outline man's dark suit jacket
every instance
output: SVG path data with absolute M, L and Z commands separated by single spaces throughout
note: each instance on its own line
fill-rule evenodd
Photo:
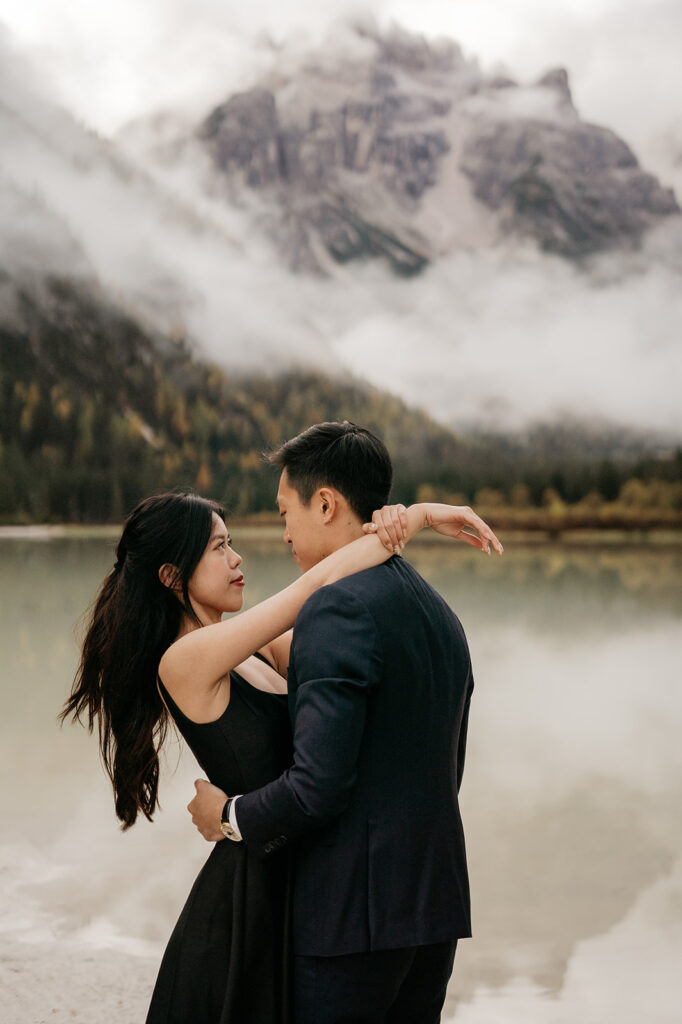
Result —
M 244 840 L 253 852 L 267 854 L 297 838 L 294 901 L 294 950 L 299 955 L 328 956 L 431 944 L 470 935 L 470 905 L 464 838 L 458 802 L 464 759 L 468 711 L 473 682 L 468 647 L 460 622 L 442 599 L 404 559 L 393 557 L 383 564 L 321 589 L 306 602 L 296 621 L 289 672 L 289 703 L 294 731 L 294 765 L 276 781 L 239 799 L 236 816 Z

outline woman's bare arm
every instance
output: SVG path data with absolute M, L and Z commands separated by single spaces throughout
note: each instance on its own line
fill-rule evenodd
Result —
M 172 644 L 160 660 L 159 673 L 167 688 L 182 707 L 185 692 L 212 692 L 229 672 L 251 655 L 291 628 L 302 605 L 318 589 L 347 576 L 382 563 L 392 555 L 377 535 L 366 535 L 332 553 L 283 590 L 255 606 L 227 620 L 197 629 L 183 636 Z M 407 510 L 407 540 L 424 526 L 426 519 L 426 505 L 418 505 Z
M 375 531 L 348 544 L 329 555 L 282 591 L 231 619 L 197 629 L 183 636 L 170 646 L 161 659 L 159 673 L 165 685 L 182 707 L 184 693 L 213 693 L 228 673 L 256 651 L 261 650 L 290 630 L 301 607 L 317 589 L 347 576 L 383 563 L 401 546 L 401 535 L 407 540 L 427 525 L 470 543 L 470 534 L 461 535 L 463 525 L 477 528 L 484 538 L 477 545 L 486 550 L 492 542 L 499 551 L 502 547 L 487 526 L 469 508 L 421 503 L 393 512 L 385 512 L 393 519 L 393 526 L 384 531 L 379 525 Z M 284 649 L 279 645 L 277 661 L 279 670 Z

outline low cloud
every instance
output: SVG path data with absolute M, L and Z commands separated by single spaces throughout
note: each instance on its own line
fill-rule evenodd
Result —
M 91 275 L 128 308 L 164 331 L 186 331 L 206 353 L 233 368 L 275 368 L 295 363 L 348 370 L 423 407 L 442 420 L 460 425 L 474 421 L 499 429 L 518 427 L 537 419 L 569 416 L 599 418 L 682 435 L 682 414 L 678 393 L 682 367 L 679 339 L 682 328 L 682 234 L 675 220 L 650 236 L 641 251 L 600 257 L 581 267 L 518 243 L 442 256 L 419 279 L 399 280 L 377 263 L 342 268 L 327 281 L 288 274 L 252 213 L 205 194 L 198 150 L 176 169 L 153 170 L 121 155 L 119 148 L 81 127 L 68 113 L 49 99 L 33 64 L 17 59 L 0 40 L 0 135 L 3 153 L 0 208 L 5 227 L 2 257 L 8 266 Z M 174 40 L 188 10 L 183 0 L 176 0 L 166 12 Z M 190 71 L 199 77 L 201 48 L 195 22 L 179 48 L 196 46 Z M 139 37 L 148 41 L 150 58 L 159 48 L 158 29 L 142 21 Z M 206 79 L 214 89 L 218 71 L 209 59 Z M 273 44 L 261 42 L 259 52 L 273 62 Z M 162 63 L 149 69 L 153 80 L 172 66 Z M 228 22 L 217 12 L 218 40 Z M 235 34 L 231 44 L 238 49 L 246 37 Z M 296 61 L 286 46 L 281 59 Z M 184 111 L 188 133 L 195 121 Z M 168 62 L 179 58 L 168 44 Z
M 440 260 L 417 281 L 407 284 L 376 275 L 373 282 L 358 274 L 351 287 L 349 305 L 356 315 L 336 332 L 331 344 L 336 355 L 354 371 L 430 409 L 438 418 L 461 424 L 476 420 L 492 428 L 518 427 L 536 419 L 575 416 L 616 421 L 681 434 L 682 422 L 676 380 L 681 379 L 682 361 L 679 340 L 682 324 L 679 255 L 682 251 L 682 227 L 674 222 L 654 236 L 639 255 L 602 256 L 583 268 L 522 246 L 454 255 Z

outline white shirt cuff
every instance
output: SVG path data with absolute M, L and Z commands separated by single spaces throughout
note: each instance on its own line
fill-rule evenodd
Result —
M 236 812 L 236 806 L 240 796 L 240 795 L 234 797 L 230 807 L 229 816 L 229 823 L 233 830 L 234 834 L 234 841 L 242 841 L 242 836 L 237 823 Z

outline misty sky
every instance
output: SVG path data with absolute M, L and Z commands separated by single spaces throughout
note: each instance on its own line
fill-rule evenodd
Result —
M 35 68 L 69 109 L 106 134 L 137 116 L 163 107 L 185 107 L 195 113 L 220 95 L 247 85 L 273 60 L 273 51 L 297 41 L 318 42 L 341 19 L 375 17 L 383 28 L 395 20 L 411 30 L 456 37 L 469 55 L 478 57 L 486 69 L 501 62 L 524 81 L 559 63 L 569 67 L 577 106 L 584 118 L 609 125 L 624 136 L 650 168 L 675 183 L 666 171 L 682 161 L 682 63 L 679 59 L 679 40 L 682 36 L 682 4 L 677 0 L 535 0 L 325 0 L 293 0 L 277 6 L 269 0 L 252 0 L 246 5 L 217 0 L 119 0 L 113 5 L 94 4 L 89 0 L 0 0 L 0 20 L 15 47 L 31 54 Z

